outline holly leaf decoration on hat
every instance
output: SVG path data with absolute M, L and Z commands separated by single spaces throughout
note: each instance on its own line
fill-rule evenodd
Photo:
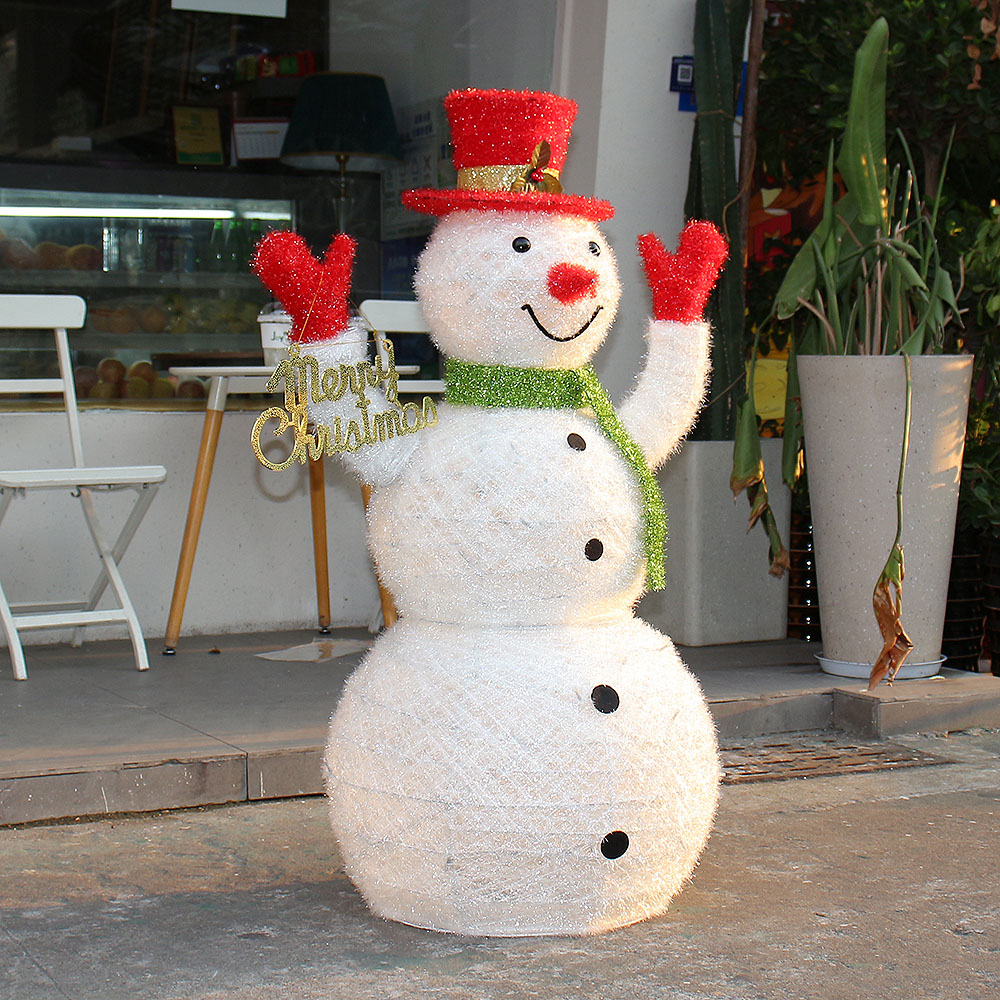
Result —
M 562 186 L 556 173 L 549 168 L 551 150 L 548 141 L 542 140 L 534 148 L 530 162 L 523 176 L 514 182 L 510 190 L 515 193 L 531 190 L 557 194 L 562 192 Z

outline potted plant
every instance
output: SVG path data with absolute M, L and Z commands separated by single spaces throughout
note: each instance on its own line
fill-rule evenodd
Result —
M 873 24 L 856 55 L 850 102 L 836 166 L 847 192 L 834 203 L 834 155 L 830 148 L 823 218 L 794 259 L 776 296 L 774 316 L 802 320 L 789 363 L 789 384 L 784 443 L 786 476 L 801 462 L 798 450 L 803 432 L 807 447 L 824 648 L 821 666 L 830 672 L 869 677 L 870 686 L 898 674 L 907 655 L 912 659 L 905 673 L 922 676 L 937 672 L 961 462 L 971 358 L 943 354 L 946 325 L 958 313 L 951 277 L 941 262 L 935 233 L 940 193 L 929 207 L 921 200 L 911 159 L 891 172 L 887 169 L 885 116 L 888 25 L 883 17 Z M 764 488 L 749 412 L 740 414 L 734 454 L 734 489 L 746 483 Z M 900 617 L 905 548 L 912 583 L 907 589 L 907 626 Z

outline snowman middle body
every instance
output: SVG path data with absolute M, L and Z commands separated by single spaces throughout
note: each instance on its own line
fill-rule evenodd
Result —
M 375 491 L 369 513 L 369 542 L 384 583 L 393 594 L 403 617 L 467 625 L 504 625 L 530 627 L 591 621 L 627 612 L 642 590 L 644 563 L 641 499 L 634 473 L 591 416 L 576 410 L 485 409 L 442 404 L 437 425 L 424 430 L 421 445 L 397 480 Z

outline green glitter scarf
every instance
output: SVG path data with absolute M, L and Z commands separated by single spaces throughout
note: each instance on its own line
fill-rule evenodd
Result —
M 481 365 L 450 358 L 445 362 L 446 401 L 455 404 L 503 408 L 591 408 L 604 435 L 613 442 L 635 473 L 641 489 L 645 527 L 645 547 L 647 558 L 647 585 L 650 590 L 659 590 L 665 587 L 664 551 L 667 529 L 666 510 L 658 482 L 650 469 L 640 448 L 632 439 L 616 413 L 591 364 L 573 370 L 559 369 L 518 368 L 501 365 Z

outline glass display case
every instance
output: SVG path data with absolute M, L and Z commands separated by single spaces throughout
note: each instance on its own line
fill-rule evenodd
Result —
M 70 293 L 82 295 L 88 305 L 86 327 L 71 334 L 79 397 L 126 407 L 145 400 L 169 402 L 200 395 L 198 386 L 178 384 L 167 372 L 174 365 L 263 363 L 257 316 L 270 297 L 247 264 L 252 247 L 267 230 L 295 226 L 294 200 L 40 190 L 0 187 L 0 290 L 9 293 Z M 45 339 L 26 332 L 6 334 L 0 344 L 0 378 L 48 373 L 55 365 L 55 355 L 40 346 Z

